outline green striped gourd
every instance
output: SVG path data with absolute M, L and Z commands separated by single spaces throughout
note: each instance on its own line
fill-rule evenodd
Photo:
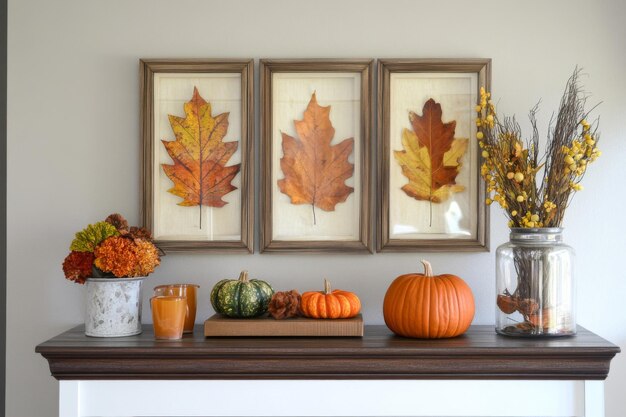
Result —
M 229 317 L 240 318 L 255 317 L 263 314 L 267 311 L 270 300 L 274 292 L 273 288 L 265 281 L 254 279 L 250 280 L 247 271 L 242 271 L 238 280 L 233 280 L 225 279 L 220 281 L 213 287 L 210 297 L 211 303 L 215 311 Z

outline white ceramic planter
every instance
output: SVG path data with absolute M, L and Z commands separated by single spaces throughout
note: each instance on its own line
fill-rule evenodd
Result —
M 86 336 L 101 337 L 118 337 L 135 335 L 141 333 L 142 289 L 142 284 L 145 277 L 135 278 L 88 278 L 86 282 L 87 295 L 86 300 L 85 332 Z

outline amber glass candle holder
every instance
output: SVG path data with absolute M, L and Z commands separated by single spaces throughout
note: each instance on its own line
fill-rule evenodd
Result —
M 155 339 L 180 339 L 182 338 L 187 308 L 187 301 L 185 297 L 179 296 L 155 296 L 150 299 L 151 305 Z
M 190 284 L 168 284 L 166 285 L 161 285 L 154 288 L 154 296 L 178 296 L 186 298 L 187 308 L 184 327 L 184 333 L 193 333 L 196 315 L 197 305 L 197 291 L 200 285 Z

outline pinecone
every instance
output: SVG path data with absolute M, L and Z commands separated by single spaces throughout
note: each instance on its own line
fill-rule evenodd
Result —
M 277 292 L 273 295 L 268 308 L 270 315 L 275 319 L 281 319 L 293 317 L 298 315 L 301 296 L 298 291 L 294 289 L 295 290 L 281 292 Z

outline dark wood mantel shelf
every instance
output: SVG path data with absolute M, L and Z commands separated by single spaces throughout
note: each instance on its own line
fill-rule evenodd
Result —
M 384 326 L 366 326 L 365 337 L 358 338 L 204 338 L 201 326 L 196 326 L 194 335 L 178 341 L 158 341 L 153 338 L 152 326 L 147 325 L 141 335 L 131 337 L 102 339 L 86 337 L 81 325 L 37 346 L 36 351 L 48 359 L 52 376 L 60 380 L 107 379 L 429 379 L 606 379 L 611 359 L 620 351 L 618 347 L 580 326 L 576 337 L 546 339 L 528 339 L 510 338 L 496 335 L 492 326 L 472 326 L 465 335 L 453 339 L 431 340 L 413 340 L 395 336 Z

